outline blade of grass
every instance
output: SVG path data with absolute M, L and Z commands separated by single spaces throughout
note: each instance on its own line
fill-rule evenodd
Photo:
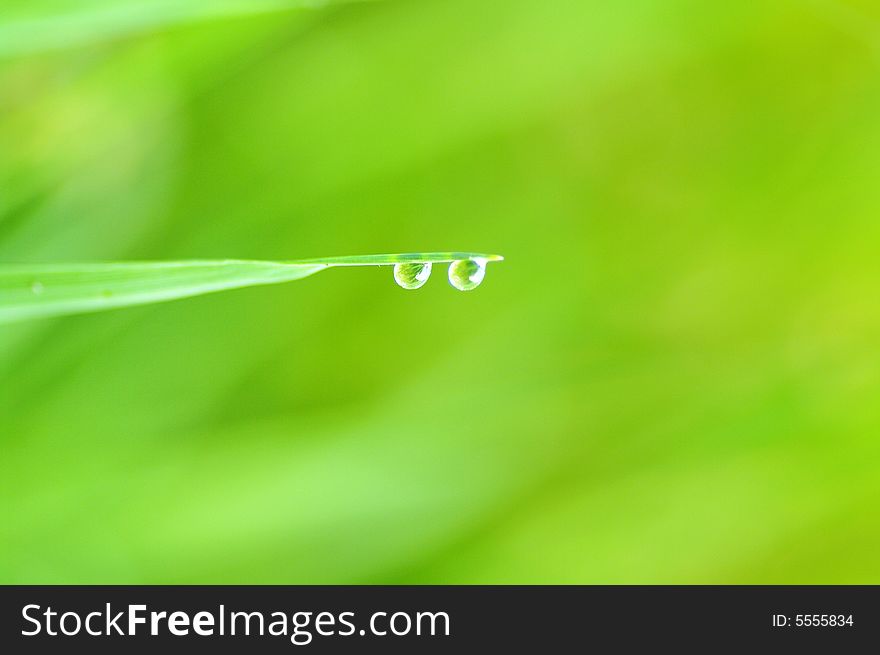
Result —
M 392 265 L 396 263 L 440 263 L 470 258 L 499 262 L 501 256 L 464 252 L 441 252 L 351 256 L 279 262 L 239 260 L 187 260 L 183 261 L 52 264 L 0 264 L 0 324 L 29 319 L 99 311 L 121 307 L 166 301 L 230 289 L 298 280 L 332 267 Z

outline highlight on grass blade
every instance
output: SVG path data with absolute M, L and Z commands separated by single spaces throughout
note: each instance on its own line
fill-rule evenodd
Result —
M 61 3 L 44 0 L 31 0 L 21 3 L 11 3 L 9 8 L 0 5 L 0 58 L 35 54 L 47 51 L 104 42 L 168 27 L 208 20 L 242 18 L 263 13 L 275 13 L 300 9 L 310 10 L 352 0 L 148 0 L 99 0 Z
M 454 287 L 463 290 L 473 289 L 483 280 L 487 263 L 503 260 L 499 255 L 465 252 L 439 252 L 348 256 L 286 261 L 222 260 L 199 260 L 54 264 L 0 264 L 0 323 L 105 310 L 172 300 L 230 289 L 298 280 L 330 268 L 366 266 L 393 266 L 394 280 L 405 289 L 418 289 L 426 283 L 434 264 L 449 264 L 449 280 Z

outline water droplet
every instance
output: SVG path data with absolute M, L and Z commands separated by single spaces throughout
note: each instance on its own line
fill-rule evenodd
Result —
M 480 259 L 455 260 L 449 267 L 448 276 L 450 284 L 457 289 L 464 291 L 472 290 L 478 286 L 484 280 L 486 269 L 486 260 Z
M 432 263 L 401 263 L 395 264 L 393 271 L 394 279 L 399 286 L 405 289 L 418 289 L 426 283 L 431 273 Z
M 44 287 L 42 283 L 38 281 L 34 281 L 31 285 L 31 291 L 36 295 L 42 294 Z

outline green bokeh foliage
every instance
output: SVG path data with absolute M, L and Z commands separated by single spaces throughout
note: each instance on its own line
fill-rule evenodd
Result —
M 158 19 L 90 33 L 81 21 L 73 44 L 57 32 L 74 3 L 43 0 L 0 7 L 0 36 L 26 18 L 41 47 L 8 52 L 0 60 L 0 262 L 202 258 L 289 259 L 360 253 L 458 249 L 503 253 L 478 291 L 454 292 L 438 272 L 419 292 L 398 289 L 388 268 L 327 271 L 303 283 L 247 289 L 154 306 L 0 327 L 0 582 L 51 583 L 880 583 L 880 300 L 880 74 L 880 15 L 872 3 L 836 0 L 711 3 L 688 0 L 584 1 L 394 0 L 184 20 Z

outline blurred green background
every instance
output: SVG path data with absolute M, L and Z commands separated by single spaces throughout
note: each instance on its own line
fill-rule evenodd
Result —
M 441 271 L 417 293 L 396 288 L 389 269 L 335 270 L 289 285 L 246 289 L 147 307 L 0 327 L 0 583 L 880 583 L 880 216 L 880 7 L 867 0 L 710 3 L 699 0 L 585 1 L 382 0 L 354 3 L 90 0 L 4 0 L 0 13 L 0 262 L 194 258 L 288 259 L 348 254 L 460 249 L 503 253 L 478 291 L 452 290 Z

